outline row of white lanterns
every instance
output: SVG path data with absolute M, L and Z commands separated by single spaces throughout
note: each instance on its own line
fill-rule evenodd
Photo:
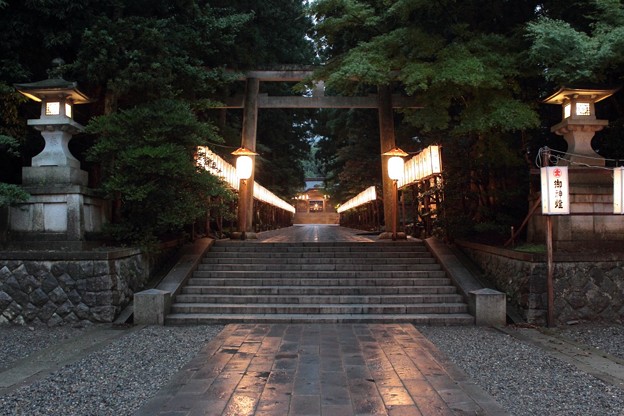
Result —
M 238 191 L 240 186 L 240 179 L 246 179 L 250 177 L 252 168 L 251 159 L 247 156 L 239 156 L 237 159 L 237 166 L 236 168 L 218 155 L 210 150 L 207 146 L 198 146 L 197 153 L 197 165 L 204 168 L 212 174 L 221 178 L 230 186 L 234 189 Z M 294 213 L 296 208 L 281 199 L 259 184 L 254 181 L 253 197 L 261 201 L 277 207 L 289 212 Z
M 407 186 L 442 172 L 442 165 L 440 147 L 437 145 L 431 145 L 418 154 L 413 157 L 404 164 L 402 176 L 398 178 L 398 186 L 399 188 Z
M 355 197 L 342 204 L 336 209 L 339 214 L 343 212 L 357 207 L 369 202 L 377 199 L 376 191 L 374 186 L 371 186 L 360 193 Z

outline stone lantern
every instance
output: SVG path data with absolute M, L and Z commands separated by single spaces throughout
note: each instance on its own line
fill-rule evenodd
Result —
M 73 105 L 89 103 L 89 98 L 77 89 L 76 83 L 58 79 L 48 79 L 42 81 L 24 84 L 15 84 L 16 90 L 29 98 L 41 103 L 41 116 L 37 119 L 29 119 L 28 124 L 41 132 L 45 142 L 45 146 L 41 153 L 32 158 L 32 168 L 24 168 L 22 180 L 24 185 L 47 184 L 73 184 L 87 186 L 87 173 L 80 169 L 80 163 L 69 151 L 68 144 L 74 134 L 81 132 L 85 128 L 73 119 Z
M 608 125 L 608 120 L 597 119 L 595 113 L 595 103 L 609 97 L 617 91 L 617 89 L 589 89 L 563 87 L 542 102 L 549 104 L 562 105 L 562 121 L 552 127 L 551 131 L 564 137 L 568 145 L 566 160 L 568 165 L 604 166 L 605 162 L 603 157 L 597 154 L 591 147 L 591 141 L 595 133 Z
M 74 134 L 83 131 L 84 127 L 73 119 L 75 105 L 87 103 L 91 100 L 83 93 L 77 89 L 77 84 L 60 78 L 54 78 L 41 81 L 14 85 L 18 92 L 41 104 L 40 118 L 28 120 L 28 124 L 40 132 L 45 142 L 44 150 L 32 158 L 31 166 L 22 168 L 22 186 L 31 196 L 28 201 L 11 207 L 9 213 L 9 228 L 11 240 L 23 242 L 30 248 L 55 249 L 84 249 L 87 233 L 98 233 L 108 219 L 110 212 L 109 203 L 96 196 L 93 190 L 87 188 L 88 173 L 80 169 L 80 161 L 70 153 L 68 145 Z

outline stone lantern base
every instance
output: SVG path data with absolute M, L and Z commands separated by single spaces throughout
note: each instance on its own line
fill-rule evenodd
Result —
M 556 248 L 561 250 L 590 249 L 599 249 L 603 245 L 607 245 L 614 241 L 624 241 L 624 222 L 622 216 L 613 214 L 613 178 L 610 170 L 586 168 L 568 168 L 570 191 L 570 215 L 553 215 L 553 241 Z M 529 221 L 527 231 L 527 241 L 541 244 L 545 243 L 545 219 L 539 208 Z M 532 182 L 539 184 L 539 170 L 532 173 Z M 539 191 L 532 194 L 530 203 L 531 207 L 539 196 Z M 534 189 L 540 189 L 538 184 Z
M 96 196 L 93 190 L 87 188 L 87 172 L 68 166 L 23 167 L 23 189 L 31 195 L 27 202 L 11 206 L 8 210 L 7 232 L 5 238 L 10 246 L 18 246 L 23 249 L 42 250 L 80 250 L 88 248 L 94 244 L 87 241 L 88 234 L 99 233 L 110 216 L 110 203 Z

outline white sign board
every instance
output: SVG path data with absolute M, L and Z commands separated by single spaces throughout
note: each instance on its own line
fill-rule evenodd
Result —
M 613 206 L 614 210 L 614 214 L 624 214 L 624 167 L 619 167 L 614 169 L 614 194 L 613 192 L 614 199 Z
M 541 168 L 541 184 L 542 206 L 542 214 L 547 215 L 564 215 L 570 213 L 569 194 L 568 170 L 567 166 L 553 166 Z

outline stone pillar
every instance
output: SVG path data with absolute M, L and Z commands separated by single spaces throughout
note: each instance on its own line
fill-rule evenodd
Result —
M 380 135 L 381 153 L 385 153 L 395 148 L 395 137 L 393 113 L 391 90 L 389 86 L 380 86 L 378 88 L 378 107 Z M 388 175 L 388 156 L 382 156 L 382 168 L 383 200 L 385 228 L 386 232 L 392 230 L 393 206 L 393 197 L 394 187 L 393 182 Z
M 477 326 L 506 326 L 506 294 L 492 289 L 484 288 L 469 292 L 471 306 L 473 306 L 475 314 L 475 322 Z
M 258 109 L 259 78 L 248 78 L 246 84 L 243 113 L 242 140 L 241 146 L 255 152 L 256 148 Z M 238 210 L 238 218 L 239 224 L 246 223 L 245 238 L 255 238 L 253 223 L 253 188 L 255 173 L 255 156 L 251 156 L 254 160 L 254 169 L 250 178 L 245 181 L 240 181 L 239 198 L 244 198 L 243 203 L 239 203 Z M 243 215 L 246 215 L 246 221 L 243 221 Z

